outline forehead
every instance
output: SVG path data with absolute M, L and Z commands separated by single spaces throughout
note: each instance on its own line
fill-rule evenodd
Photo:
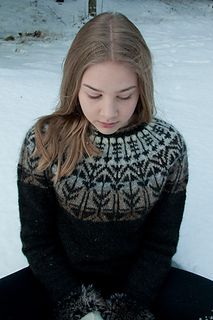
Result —
M 82 80 L 82 84 L 88 84 L 94 86 L 98 88 L 103 89 L 107 87 L 115 87 L 115 90 L 122 90 L 126 86 L 137 85 L 137 76 L 135 72 L 128 65 L 123 63 L 110 61 L 106 61 L 89 66 L 83 75 Z

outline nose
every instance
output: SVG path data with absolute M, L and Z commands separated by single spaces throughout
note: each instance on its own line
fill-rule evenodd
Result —
M 105 121 L 109 121 L 115 119 L 117 117 L 118 113 L 118 110 L 115 101 L 112 100 L 114 99 L 105 99 L 102 103 L 100 111 L 100 115 L 104 118 Z

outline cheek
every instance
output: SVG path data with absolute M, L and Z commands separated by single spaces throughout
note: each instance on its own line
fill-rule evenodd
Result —
M 85 105 L 85 98 L 83 94 L 82 95 L 81 91 L 80 89 L 78 96 L 78 99 L 81 107 Z
M 80 91 L 78 97 L 79 101 L 82 111 L 86 111 L 86 109 L 90 109 L 88 107 L 88 102 L 86 96 L 83 94 L 81 94 Z
M 125 106 L 127 107 L 123 109 L 123 114 L 128 115 L 126 116 L 130 115 L 131 116 L 134 112 L 136 108 L 138 100 L 138 99 L 133 100 L 135 101 L 130 101 L 132 102 L 127 105 L 129 106 Z
M 79 101 L 81 108 L 81 109 L 83 113 L 86 117 L 90 117 L 90 115 L 92 116 L 94 112 L 94 107 L 89 99 L 83 95 L 79 94 L 78 99 L 79 97 Z

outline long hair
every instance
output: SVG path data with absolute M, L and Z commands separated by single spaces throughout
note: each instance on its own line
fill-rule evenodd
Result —
M 71 173 L 84 154 L 91 156 L 97 155 L 99 151 L 88 138 L 89 132 L 89 124 L 82 111 L 79 103 L 78 96 L 82 77 L 86 69 L 90 66 L 100 62 L 111 61 L 119 62 L 127 64 L 136 74 L 138 79 L 139 93 L 139 98 L 133 118 L 134 124 L 151 121 L 155 109 L 154 102 L 152 71 L 152 63 L 151 54 L 145 41 L 137 27 L 126 17 L 122 14 L 118 13 L 110 13 L 106 12 L 98 15 L 86 23 L 77 34 L 69 50 L 64 63 L 63 76 L 60 91 L 60 98 L 56 110 L 50 115 L 42 117 L 37 122 L 35 127 L 36 147 L 36 153 L 40 156 L 38 170 L 44 170 L 51 166 L 53 163 L 57 163 L 57 170 L 54 179 L 55 182 L 62 177 Z

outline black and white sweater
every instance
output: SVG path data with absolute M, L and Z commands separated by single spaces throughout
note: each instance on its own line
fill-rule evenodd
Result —
M 90 137 L 94 144 L 102 151 L 101 155 L 93 157 L 86 156 L 80 161 L 71 175 L 61 178 L 54 187 L 51 179 L 56 169 L 56 164 L 41 174 L 36 171 L 38 160 L 33 154 L 35 147 L 34 127 L 28 132 L 22 147 L 18 170 L 18 181 L 19 201 L 23 250 L 35 275 L 45 287 L 56 308 L 56 319 L 79 319 L 91 311 L 99 310 L 104 319 L 124 320 L 129 319 L 153 319 L 151 313 L 145 309 L 150 308 L 170 268 L 172 257 L 176 250 L 184 207 L 188 174 L 186 146 L 182 137 L 174 127 L 156 117 L 152 122 L 124 130 L 111 135 L 105 135 L 93 130 Z

